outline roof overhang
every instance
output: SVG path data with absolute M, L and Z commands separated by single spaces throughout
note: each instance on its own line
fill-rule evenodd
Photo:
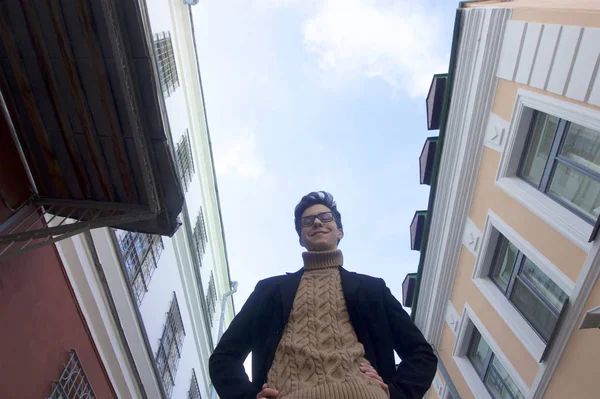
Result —
M 178 216 L 183 206 L 183 193 L 167 138 L 168 130 L 164 101 L 158 80 L 153 43 L 145 9 L 137 0 L 78 1 L 67 7 L 58 2 L 38 2 L 25 0 L 17 2 L 3 2 L 0 6 L 0 89 L 2 96 L 2 111 L 30 178 L 31 199 L 20 206 L 21 218 L 30 213 L 64 217 L 85 223 L 87 228 L 107 226 L 153 234 L 172 235 L 179 227 Z M 0 226 L 0 246 L 7 243 L 5 226 Z M 21 219 L 13 214 L 13 222 Z

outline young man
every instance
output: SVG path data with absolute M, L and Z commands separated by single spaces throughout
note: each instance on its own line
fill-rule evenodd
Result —
M 421 398 L 429 388 L 436 372 L 437 360 L 431 347 L 381 279 L 350 272 L 343 268 L 343 255 L 337 247 L 343 235 L 341 216 L 331 195 L 325 192 L 312 192 L 302 198 L 295 210 L 295 224 L 300 243 L 307 251 L 303 253 L 303 268 L 296 273 L 268 278 L 260 282 L 219 342 L 209 362 L 210 376 L 221 399 L 258 399 L 267 398 L 290 399 L 396 399 Z M 243 362 L 252 351 L 252 383 L 244 372 Z M 399 366 L 395 366 L 394 349 L 402 360 Z

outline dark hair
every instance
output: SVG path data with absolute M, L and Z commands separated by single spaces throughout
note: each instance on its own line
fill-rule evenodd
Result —
M 323 205 L 329 208 L 333 214 L 338 228 L 343 229 L 341 218 L 341 215 L 337 209 L 336 203 L 330 193 L 323 191 L 316 192 L 312 192 L 304 196 L 297 205 L 294 210 L 295 228 L 299 236 L 301 236 L 301 228 L 300 220 L 304 211 L 311 206 L 319 204 Z

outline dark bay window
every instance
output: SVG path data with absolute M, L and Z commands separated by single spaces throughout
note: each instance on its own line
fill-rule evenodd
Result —
M 167 397 L 170 397 L 175 383 L 175 378 L 180 357 L 185 333 L 181 316 L 175 292 L 173 296 L 163 332 L 160 340 L 158 350 L 156 356 L 156 363 L 162 382 Z
M 513 380 L 487 343 L 482 337 L 478 330 L 474 328 L 469 345 L 467 356 L 487 390 L 494 399 L 524 399 L 524 397 Z
M 523 316 L 545 342 L 549 342 L 568 298 L 567 294 L 539 268 L 521 252 L 504 236 L 500 235 L 496 248 L 490 271 L 489 277 Z
M 528 137 L 519 172 L 520 177 L 593 225 L 600 213 L 600 132 L 535 110 L 531 123 Z

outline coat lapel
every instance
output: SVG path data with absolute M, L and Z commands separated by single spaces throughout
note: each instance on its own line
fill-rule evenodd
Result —
M 303 273 L 304 269 L 301 269 L 296 272 L 288 275 L 286 277 L 280 285 L 280 291 L 282 308 L 283 322 L 283 326 L 286 325 L 290 314 L 298 287 Z

